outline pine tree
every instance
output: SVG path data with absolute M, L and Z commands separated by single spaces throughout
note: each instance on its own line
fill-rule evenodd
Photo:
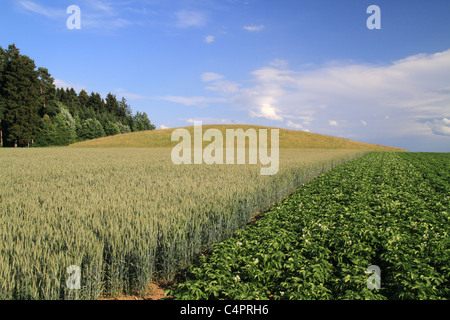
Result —
M 99 93 L 92 92 L 89 96 L 85 90 L 81 90 L 79 94 L 72 88 L 56 88 L 52 77 L 47 68 L 36 68 L 34 61 L 28 57 L 20 54 L 20 50 L 11 44 L 6 51 L 0 46 L 0 146 L 31 146 L 36 140 L 36 146 L 65 145 L 72 142 L 84 139 L 92 139 L 108 135 L 155 129 L 148 118 L 147 114 L 138 112 L 134 117 L 125 97 L 119 102 L 113 93 L 108 93 L 105 101 Z
M 0 86 L 0 93 L 3 103 L 6 107 L 4 111 L 4 119 L 2 122 L 5 141 L 5 145 L 12 146 L 30 146 L 40 131 L 41 123 L 41 119 L 39 115 L 40 103 L 39 80 L 34 61 L 25 55 L 21 55 L 19 50 L 14 45 L 10 45 L 6 53 L 6 62 L 2 74 Z
M 67 102 L 65 89 L 61 88 L 57 88 L 56 90 L 55 99 L 63 103 Z
M 123 96 L 122 99 L 118 104 L 118 111 L 117 115 L 120 120 L 123 121 L 128 117 L 126 116 L 131 116 L 132 114 L 130 106 L 127 103 L 126 99 Z
M 56 93 L 56 89 L 54 83 L 54 78 L 52 78 L 49 72 L 46 68 L 39 67 L 37 72 L 38 74 L 38 78 L 40 82 L 39 85 L 40 95 L 42 100 L 43 114 L 46 114 L 45 110 L 48 103 L 54 99 Z
M 1 89 L 0 92 L 0 147 L 4 146 L 3 145 L 3 138 L 2 121 L 4 117 L 4 114 L 6 106 L 3 97 Z M 3 72 L 4 68 L 5 68 L 7 55 L 5 50 L 0 46 L 0 83 L 2 83 Z
M 88 108 L 92 108 L 96 113 L 100 113 L 104 111 L 104 102 L 100 94 L 92 92 L 88 100 L 87 105 Z
M 85 90 L 83 90 L 85 89 L 81 90 L 78 96 L 78 100 L 80 105 L 81 110 L 85 110 L 83 109 L 87 108 L 87 104 L 89 99 L 89 96 Z
M 108 93 L 106 99 L 106 103 L 105 107 L 107 112 L 111 114 L 117 114 L 119 107 L 119 103 L 117 100 L 116 96 L 111 93 Z
M 67 88 L 66 91 L 66 101 L 65 106 L 67 106 L 69 110 L 72 114 L 75 114 L 80 108 L 80 103 L 78 98 L 78 94 L 76 92 L 73 88 Z

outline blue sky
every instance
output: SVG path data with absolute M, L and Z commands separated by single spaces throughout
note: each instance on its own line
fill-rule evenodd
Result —
M 48 68 L 58 86 L 98 92 L 105 97 L 108 92 L 126 98 L 134 111 L 146 112 L 158 128 L 191 126 L 196 119 L 206 124 L 257 124 L 330 135 L 366 142 L 395 146 L 414 151 L 450 152 L 450 0 L 421 1 L 415 0 L 281 0 L 121 0 L 117 1 L 97 0 L 2 0 L 0 6 L 0 45 L 4 48 L 13 43 L 25 54 L 35 60 L 37 66 Z M 369 30 L 365 22 L 371 15 L 366 12 L 369 5 L 377 5 L 381 10 L 381 29 Z M 81 11 L 81 29 L 68 30 L 66 22 L 70 15 L 66 9 L 71 5 L 78 5 Z

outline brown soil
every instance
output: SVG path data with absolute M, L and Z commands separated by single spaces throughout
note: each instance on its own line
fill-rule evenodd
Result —
M 160 300 L 166 298 L 171 298 L 171 296 L 166 296 L 165 293 L 166 290 L 171 289 L 171 285 L 178 282 L 182 282 L 184 280 L 182 274 L 178 273 L 174 281 L 170 283 L 162 281 L 151 283 L 148 287 L 147 292 L 143 295 L 125 295 L 112 298 L 101 298 L 101 300 Z M 249 222 L 249 225 L 253 224 L 261 217 L 264 212 L 259 211 L 254 214 Z M 206 250 L 200 255 L 208 255 L 210 251 Z
M 165 293 L 166 290 L 170 289 L 170 285 L 169 285 L 165 283 L 161 282 L 159 283 L 151 283 L 148 287 L 147 292 L 143 295 L 125 295 L 112 298 L 102 298 L 99 300 L 155 300 L 160 300 L 164 298 L 170 298 L 170 296 L 166 296 Z

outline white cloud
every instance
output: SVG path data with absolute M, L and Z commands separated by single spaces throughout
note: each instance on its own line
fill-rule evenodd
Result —
M 287 115 L 282 115 L 282 117 L 288 119 L 301 120 L 301 121 L 303 125 L 307 125 L 312 124 L 310 123 L 316 119 L 312 117 L 313 112 L 308 115 L 304 116 L 299 116 Z
M 19 4 L 25 9 L 31 12 L 37 13 L 38 14 L 43 15 L 49 18 L 58 18 L 62 16 L 65 16 L 66 14 L 65 10 L 59 9 L 55 9 L 47 7 L 42 6 L 34 2 L 30 1 L 19 1 Z
M 115 92 L 122 97 L 123 97 L 128 100 L 139 99 L 148 99 L 148 97 L 139 94 L 133 93 L 127 92 L 127 91 L 121 88 L 117 89 L 116 88 Z
M 205 104 L 210 103 L 223 103 L 227 101 L 225 98 L 211 98 L 200 96 L 189 97 L 175 96 L 164 96 L 160 97 L 157 97 L 157 99 L 177 103 L 183 104 L 187 106 L 205 106 Z
M 82 18 L 82 27 L 91 29 L 107 31 L 112 31 L 126 27 L 136 23 L 120 17 L 115 17 L 103 16 L 95 14 L 85 14 Z
M 160 125 L 160 129 L 169 129 L 169 127 L 164 125 Z
M 251 73 L 254 77 L 254 80 L 268 86 L 275 86 L 279 87 L 283 86 L 290 87 L 294 85 L 297 79 L 292 76 L 296 73 L 290 70 L 281 70 L 276 68 L 268 67 L 264 67 L 256 70 Z
M 207 43 L 211 43 L 215 41 L 215 37 L 211 35 L 209 35 L 205 37 L 205 42 Z
M 208 82 L 223 79 L 224 77 L 223 75 L 211 72 L 204 72 L 201 76 L 201 78 L 203 82 Z
M 245 30 L 253 32 L 258 31 L 262 31 L 264 29 L 264 25 L 255 25 L 251 26 L 244 26 L 243 29 L 245 29 Z
M 279 103 L 281 98 L 287 94 L 287 92 L 283 86 L 294 79 L 290 79 L 291 71 L 280 70 L 273 68 L 262 68 L 251 73 L 253 77 L 254 86 L 249 88 L 243 88 L 239 90 L 238 94 L 231 98 L 230 101 L 239 108 L 246 109 L 251 117 L 260 117 L 271 120 L 282 121 L 284 117 L 280 114 L 293 114 L 289 112 L 286 112 Z
M 80 0 L 81 16 L 82 28 L 99 30 L 110 31 L 126 27 L 134 24 L 138 24 L 141 22 L 134 20 L 132 21 L 122 16 L 123 12 L 127 11 L 126 2 L 113 3 L 100 0 Z M 69 17 L 66 11 L 67 7 L 66 5 L 63 9 L 57 9 L 50 7 L 41 5 L 29 0 L 22 0 L 18 2 L 19 6 L 27 11 L 42 15 L 50 19 L 66 19 Z
M 206 25 L 207 21 L 207 19 L 204 13 L 197 11 L 192 11 L 182 10 L 175 13 L 177 20 L 176 25 L 181 28 L 196 27 L 202 27 Z
M 92 8 L 96 10 L 101 11 L 109 15 L 114 15 L 115 13 L 115 9 L 112 5 L 112 4 L 99 0 L 90 0 L 89 3 Z
M 269 104 L 263 104 L 258 106 L 257 106 L 251 110 L 250 111 L 249 113 L 250 117 L 261 117 L 269 120 L 282 121 L 284 120 L 281 116 L 277 114 L 280 110 L 277 108 Z
M 187 123 L 192 124 L 194 124 L 194 122 L 198 122 L 198 121 L 202 122 L 203 125 L 212 124 L 223 124 L 221 125 L 228 124 L 243 124 L 238 121 L 233 120 L 224 118 L 204 117 L 195 117 L 197 118 L 184 119 Z
M 210 72 L 206 72 L 201 75 L 202 82 L 212 82 L 212 84 L 204 88 L 207 90 L 212 91 L 216 91 L 225 94 L 233 94 L 238 92 L 239 90 L 239 85 L 238 83 L 225 80 L 221 80 L 225 77 L 224 76 L 220 74 Z
M 303 126 L 301 124 L 292 122 L 293 121 L 289 120 L 287 122 L 287 126 L 292 128 L 299 129 L 303 129 Z
M 202 81 L 209 82 L 205 89 L 216 93 L 222 97 L 186 97 L 168 96 L 161 99 L 189 105 L 199 105 L 228 102 L 231 106 L 247 113 L 249 117 L 266 119 L 274 121 L 286 121 L 288 127 L 297 128 L 308 126 L 311 131 L 338 136 L 369 140 L 380 139 L 385 141 L 419 136 L 430 138 L 436 135 L 449 137 L 450 101 L 450 50 L 433 54 L 421 54 L 382 65 L 360 64 L 328 64 L 315 69 L 292 70 L 287 68 L 288 64 L 278 59 L 250 73 L 250 78 L 239 82 L 225 80 L 223 75 L 208 73 L 202 74 Z M 366 122 L 370 119 L 370 126 Z
M 440 121 L 433 125 L 434 130 L 430 130 L 430 125 L 419 119 L 450 119 L 450 50 L 433 54 L 421 54 L 384 65 L 352 64 L 332 64 L 314 70 L 300 71 L 281 69 L 284 64 L 271 63 L 269 67 L 263 67 L 252 72 L 251 87 L 243 88 L 229 100 L 237 107 L 246 110 L 250 116 L 271 119 L 286 118 L 303 114 L 315 114 L 311 123 L 316 124 L 315 120 L 327 121 L 336 117 L 345 117 L 348 121 L 345 127 L 346 133 L 361 127 L 361 119 L 371 118 L 370 132 L 364 133 L 391 136 L 403 136 L 412 134 L 427 135 L 447 132 Z M 331 126 L 320 126 L 315 128 L 326 133 L 337 133 L 337 128 L 343 128 L 332 120 Z M 268 112 L 268 106 L 276 106 L 277 111 Z M 386 114 L 392 118 L 395 113 L 395 121 L 387 121 Z
M 205 87 L 206 90 L 212 91 L 216 91 L 220 92 L 224 94 L 230 94 L 237 93 L 239 90 L 239 84 L 235 82 L 227 81 L 214 81 L 213 85 Z
M 271 62 L 270 63 L 271 66 L 278 68 L 284 68 L 288 67 L 288 62 L 286 60 L 278 59 L 278 58 L 276 59 Z
M 446 136 L 450 136 L 450 119 L 446 118 L 442 118 L 444 119 L 436 119 L 429 123 L 433 133 L 437 135 Z

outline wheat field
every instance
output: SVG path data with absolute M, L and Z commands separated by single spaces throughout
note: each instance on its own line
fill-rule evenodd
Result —
M 97 299 L 101 297 L 144 292 L 150 282 L 156 279 L 172 279 L 178 270 L 191 262 L 197 254 L 241 228 L 258 212 L 264 210 L 297 188 L 328 169 L 363 155 L 363 150 L 322 149 L 280 150 L 280 170 L 276 176 L 260 176 L 260 165 L 175 165 L 171 162 L 170 149 L 120 149 L 54 148 L 50 149 L 1 149 L 0 155 L 0 299 Z M 67 270 L 71 266 L 79 266 L 81 273 L 81 289 L 71 291 L 67 286 L 68 275 Z

